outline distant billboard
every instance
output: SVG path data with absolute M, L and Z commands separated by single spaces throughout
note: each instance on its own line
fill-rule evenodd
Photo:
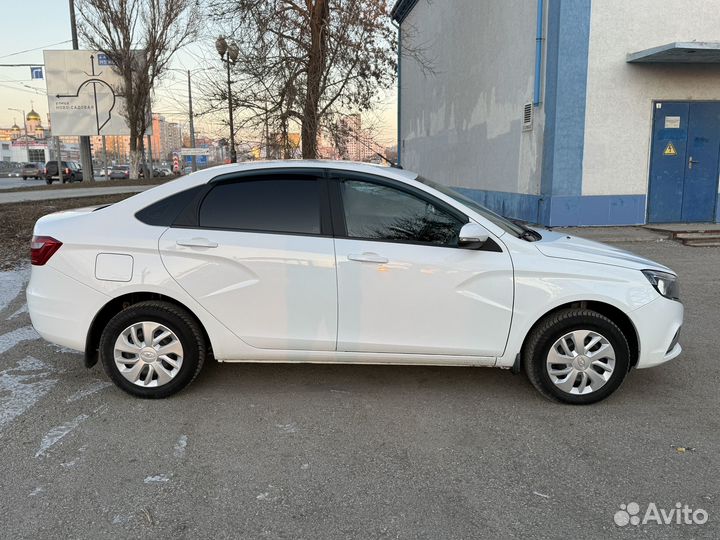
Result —
M 45 50 L 44 55 L 49 111 L 53 135 L 81 136 L 86 135 L 130 135 L 130 130 L 121 113 L 125 108 L 125 100 L 122 94 L 122 79 L 113 69 L 110 61 L 105 54 L 92 51 L 67 51 Z

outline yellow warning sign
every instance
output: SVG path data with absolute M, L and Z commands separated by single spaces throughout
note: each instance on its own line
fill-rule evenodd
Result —
M 665 157 L 666 156 L 677 156 L 677 151 L 675 147 L 672 142 L 669 142 L 664 152 Z

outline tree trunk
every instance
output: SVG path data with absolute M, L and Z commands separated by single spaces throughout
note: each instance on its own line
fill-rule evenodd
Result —
M 318 137 L 318 116 L 321 80 L 326 60 L 327 46 L 327 26 L 329 18 L 329 7 L 328 0 L 317 0 L 312 9 L 310 24 L 311 36 L 311 48 L 309 52 L 307 80 L 307 89 L 306 98 L 303 108 L 303 116 L 301 124 L 302 148 L 302 158 L 307 159 L 316 159 L 318 155 L 317 141 Z
M 141 158 L 141 151 L 138 146 L 138 139 L 136 130 L 131 126 L 130 143 L 130 170 L 129 174 L 130 178 L 136 179 L 138 178 L 139 166 Z

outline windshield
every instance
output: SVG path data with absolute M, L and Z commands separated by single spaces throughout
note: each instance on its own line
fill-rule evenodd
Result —
M 522 236 L 527 229 L 495 213 L 466 196 L 451 188 L 420 176 L 415 179 L 424 184 L 465 205 L 508 233 L 518 237 Z

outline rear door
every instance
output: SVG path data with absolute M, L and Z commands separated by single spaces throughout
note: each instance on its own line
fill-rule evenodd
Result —
M 182 287 L 219 320 L 251 346 L 269 349 L 335 351 L 337 327 L 337 297 L 334 249 L 330 226 L 327 181 L 315 172 L 288 171 L 224 179 L 213 184 L 160 239 L 160 251 L 166 268 Z

